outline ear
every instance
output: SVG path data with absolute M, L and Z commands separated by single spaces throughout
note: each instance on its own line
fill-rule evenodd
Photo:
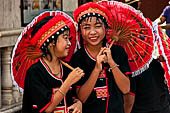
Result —
M 53 45 L 53 43 L 50 43 L 49 46 L 52 47 Z

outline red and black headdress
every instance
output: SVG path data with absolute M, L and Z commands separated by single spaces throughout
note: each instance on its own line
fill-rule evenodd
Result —
M 96 3 L 90 2 L 87 3 L 82 5 L 76 9 L 73 13 L 74 19 L 77 24 L 80 24 L 83 19 L 90 16 L 94 16 L 99 18 L 103 20 L 103 22 L 108 24 L 110 20 L 109 18 L 111 15 L 110 11 L 108 11 L 108 9 L 103 6 Z

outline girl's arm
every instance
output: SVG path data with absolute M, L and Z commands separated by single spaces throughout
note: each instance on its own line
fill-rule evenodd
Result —
M 102 48 L 97 56 L 96 64 L 95 67 L 92 72 L 90 76 L 86 82 L 79 88 L 77 90 L 78 97 L 81 101 L 82 102 L 84 103 L 87 99 L 91 93 L 92 92 L 97 80 L 98 76 L 102 69 L 102 62 L 103 62 L 105 57 L 107 56 L 101 54 L 104 54 L 102 53 L 104 49 L 105 48 Z
M 69 107 L 68 107 L 67 111 L 71 111 L 72 110 L 72 112 L 71 113 L 73 112 L 73 113 L 82 113 L 82 102 L 80 100 L 76 99 L 76 101 L 74 102 L 74 104 Z M 70 113 L 70 112 L 69 112 Z
M 130 88 L 130 82 L 129 78 L 124 75 L 120 70 L 118 66 L 116 66 L 117 64 L 113 61 L 112 60 L 109 64 L 112 69 L 111 69 L 116 83 L 119 88 L 122 92 L 123 94 L 127 94 L 129 92 Z
M 105 54 L 106 52 L 107 57 L 107 61 L 110 66 L 111 70 L 113 74 L 113 76 L 117 85 L 123 94 L 127 94 L 129 92 L 130 88 L 130 82 L 129 78 L 124 75 L 120 70 L 118 65 L 116 64 L 112 58 L 111 52 L 109 48 L 106 48 L 104 52 Z
M 131 113 L 134 103 L 135 99 L 135 96 L 128 93 L 129 94 L 123 95 L 124 99 L 124 109 L 125 113 Z
M 51 103 L 45 110 L 46 113 L 51 113 L 56 106 L 60 103 L 66 94 L 69 89 L 71 85 L 78 81 L 84 74 L 83 70 L 82 70 L 79 68 L 75 68 L 68 76 L 67 78 L 56 93 L 54 95 L 53 99 Z

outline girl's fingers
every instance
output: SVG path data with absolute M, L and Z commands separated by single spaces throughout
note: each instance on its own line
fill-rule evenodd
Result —
M 105 46 L 103 49 L 102 47 L 98 55 L 102 55 L 104 50 L 107 48 Z
M 74 108 L 75 107 L 71 106 L 67 108 L 68 111 Z

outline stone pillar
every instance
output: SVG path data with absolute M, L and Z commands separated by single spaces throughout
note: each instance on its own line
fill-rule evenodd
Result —
M 10 73 L 10 65 L 11 55 L 12 47 L 4 47 L 6 48 L 1 48 L 2 50 L 1 49 L 2 53 L 2 59 L 1 57 L 2 61 L 2 104 L 6 105 L 10 105 L 14 103 L 14 99 L 12 93 L 13 84 L 12 83 L 12 79 Z
M 13 86 L 13 96 L 16 103 L 21 102 L 22 99 L 21 94 L 18 90 L 17 87 Z
M 0 49 L 0 81 L 1 81 L 1 75 L 2 77 L 1 72 L 1 68 L 2 66 L 1 63 L 2 65 L 1 60 L 2 62 L 1 57 L 1 47 Z M 1 84 L 2 82 L 0 82 L 0 108 L 2 107 L 1 94 Z
M 21 0 L 0 0 L 0 31 L 4 29 L 6 30 L 7 29 L 20 28 L 21 26 L 21 10 L 20 6 Z
M 63 0 L 63 4 L 62 2 L 63 7 L 63 11 L 72 12 L 78 7 L 78 1 L 76 0 L 69 0 L 69 3 L 68 0 Z

